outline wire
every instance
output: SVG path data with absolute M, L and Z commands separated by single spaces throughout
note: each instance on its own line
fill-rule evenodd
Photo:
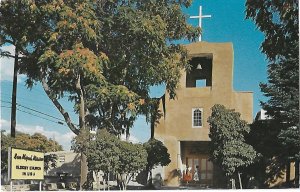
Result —
M 11 104 L 11 102 L 5 101 L 0 99 L 0 101 L 4 102 L 2 103 L 7 103 Z
M 1 107 L 6 108 L 10 108 L 12 107 L 1 105 Z
M 60 121 L 56 122 L 58 121 L 54 121 L 50 119 L 44 117 L 31 113 L 27 111 L 22 110 L 17 108 L 18 111 L 31 115 L 37 117 L 41 118 L 48 121 L 56 123 L 61 125 L 66 126 L 63 122 Z M 0 106 L 4 108 L 9 108 L 10 110 L 11 107 L 3 105 Z
M 48 121 L 56 123 L 61 125 L 66 126 L 63 122 L 59 122 L 58 120 L 58 122 L 53 120 L 48 119 L 43 117 L 29 112 L 19 109 L 16 109 L 19 111 L 30 115 L 35 116 Z
M 18 82 L 18 86 L 17 86 L 19 90 L 21 88 L 22 90 L 29 91 L 37 93 L 43 93 L 42 89 L 35 88 L 33 87 L 32 89 L 28 88 L 27 87 L 25 84 L 19 83 Z M 1 85 L 3 86 L 1 87 L 5 87 L 11 89 L 12 89 L 13 83 L 12 81 L 7 81 Z
M 53 108 L 53 105 L 49 105 L 51 104 L 44 102 L 39 101 L 41 100 L 35 100 L 31 98 L 28 98 L 31 96 L 27 97 L 23 97 L 19 95 L 17 97 L 17 102 L 26 103 L 24 104 L 28 105 L 26 104 L 31 105 L 34 103 L 35 104 L 43 105 L 43 108 L 49 108 L 49 109 Z M 7 93 L 1 93 L 0 95 L 3 95 L 6 100 L 11 100 L 11 94 Z
M 63 121 L 65 121 L 61 119 L 53 116 L 45 113 L 43 112 L 41 112 L 37 110 L 27 107 L 17 103 L 17 105 L 23 108 L 36 112 L 44 115 L 58 120 Z
M 58 122 L 56 121 L 51 120 L 44 117 L 39 116 L 35 114 L 31 113 L 27 111 L 22 110 L 17 108 L 17 110 L 30 114 L 34 116 L 36 116 L 44 119 L 50 121 L 66 126 L 62 121 L 64 121 L 64 120 L 48 114 L 37 110 L 23 105 L 17 103 L 16 105 L 20 107 L 24 108 L 28 110 L 35 111 L 33 112 L 39 113 L 48 117 L 49 117 L 59 120 Z M 12 102 L 7 101 L 0 99 L 0 101 L 4 103 L 8 103 L 11 104 Z M 77 126 L 79 125 L 75 124 L 73 124 Z
M 65 121 L 61 119 L 45 113 L 34 109 L 29 107 L 27 107 L 23 105 L 17 103 L 15 104 L 23 108 L 33 111 L 37 113 L 39 113 L 52 118 L 62 121 Z M 7 101 L 1 100 L 2 102 L 11 104 L 11 102 Z

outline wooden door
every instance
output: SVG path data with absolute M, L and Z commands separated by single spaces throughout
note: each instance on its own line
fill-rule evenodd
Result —
M 186 160 L 186 166 L 190 168 L 191 176 L 192 174 L 192 179 L 194 182 L 198 182 L 204 184 L 210 184 L 212 183 L 213 175 L 213 166 L 212 162 L 208 160 L 208 156 L 198 156 L 194 157 L 187 157 Z M 196 174 L 198 175 L 195 175 Z

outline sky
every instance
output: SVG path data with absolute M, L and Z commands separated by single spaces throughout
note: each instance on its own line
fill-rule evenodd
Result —
M 253 116 L 260 110 L 260 101 L 267 100 L 260 91 L 259 82 L 267 82 L 267 72 L 266 70 L 267 62 L 264 55 L 260 51 L 260 45 L 264 38 L 263 34 L 259 31 L 251 20 L 245 20 L 245 1 L 239 0 L 209 0 L 203 1 L 195 0 L 189 8 L 183 10 L 188 16 L 194 16 L 199 14 L 199 6 L 202 5 L 202 12 L 206 15 L 212 15 L 212 17 L 203 19 L 202 24 L 202 41 L 213 42 L 232 42 L 234 50 L 234 79 L 233 86 L 236 91 L 253 91 Z M 62 145 L 65 150 L 69 150 L 71 145 L 71 139 L 75 136 L 64 123 L 64 125 L 57 123 L 58 119 L 63 119 L 61 115 L 45 94 L 40 84 L 35 85 L 31 90 L 26 88 L 24 81 L 27 78 L 23 75 L 18 75 L 18 81 L 17 102 L 19 105 L 17 113 L 17 131 L 25 132 L 31 134 L 39 132 L 55 140 Z M 1 88 L 0 92 L 1 100 L 1 112 L 0 116 L 1 130 L 6 130 L 10 133 L 10 106 L 12 86 L 13 64 L 13 60 L 6 58 L 0 58 L 1 74 L 0 78 L 1 82 Z M 135 142 L 146 142 L 150 137 L 150 125 L 145 122 L 145 117 L 140 116 L 131 131 L 131 140 Z M 159 87 L 152 87 L 150 95 L 153 97 L 158 97 L 164 95 L 164 86 Z M 66 100 L 63 100 L 63 105 L 69 113 L 71 111 L 71 118 L 77 122 L 77 118 L 73 111 L 72 104 Z M 198 27 L 198 19 L 188 19 L 188 23 Z M 13 53 L 13 46 L 4 46 L 0 48 Z M 34 112 L 33 109 L 47 114 L 47 116 Z M 189 42 L 183 40 L 183 45 Z M 54 120 L 51 116 L 58 118 Z

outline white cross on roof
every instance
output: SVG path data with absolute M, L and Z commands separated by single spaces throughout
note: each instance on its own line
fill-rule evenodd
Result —
M 199 16 L 190 16 L 190 18 L 198 18 L 199 20 L 199 27 L 202 28 L 202 18 L 209 18 L 212 16 L 210 15 L 202 15 L 202 6 L 199 6 Z M 203 40 L 202 39 L 202 35 L 200 33 L 199 37 L 199 41 Z

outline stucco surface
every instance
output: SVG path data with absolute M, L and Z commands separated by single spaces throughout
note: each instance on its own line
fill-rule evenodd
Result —
M 194 57 L 203 57 L 207 56 L 212 58 L 212 86 L 208 87 L 204 87 L 186 88 L 186 77 L 187 73 L 184 70 L 180 79 L 180 84 L 177 93 L 177 98 L 174 100 L 170 100 L 167 94 L 165 96 L 165 110 L 164 117 L 160 118 L 160 122 L 155 129 L 155 137 L 163 141 L 168 149 L 172 160 L 169 166 L 165 167 L 164 174 L 165 183 L 168 185 L 178 185 L 179 183 L 178 177 L 173 174 L 175 169 L 176 170 L 180 169 L 178 161 L 181 160 L 184 165 L 183 156 L 181 153 L 185 153 L 184 149 L 180 149 L 180 141 L 209 141 L 209 125 L 206 121 L 211 114 L 211 107 L 215 104 L 220 104 L 224 105 L 228 108 L 233 109 L 241 113 L 241 118 L 250 123 L 252 122 L 253 104 L 253 93 L 249 91 L 245 92 L 235 92 L 233 88 L 233 69 L 234 65 L 233 56 L 233 47 L 232 43 L 218 43 L 198 42 L 187 45 L 188 56 L 191 60 Z M 192 108 L 203 108 L 203 126 L 200 128 L 192 128 Z M 160 105 L 160 110 L 164 112 L 162 102 Z

